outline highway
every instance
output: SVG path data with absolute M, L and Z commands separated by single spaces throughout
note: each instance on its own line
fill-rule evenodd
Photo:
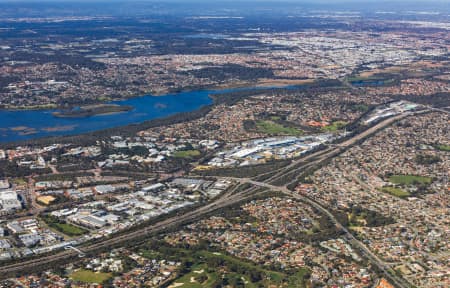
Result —
M 380 271 L 383 271 L 384 277 L 390 280 L 397 287 L 403 288 L 407 288 L 412 286 L 405 283 L 407 280 L 400 278 L 392 273 L 389 272 L 390 267 L 383 262 L 380 258 L 370 251 L 370 249 L 368 248 L 351 233 L 350 233 L 348 229 L 339 222 L 331 212 L 315 201 L 311 199 L 296 193 L 294 193 L 286 187 L 276 186 L 262 182 L 258 182 L 250 179 L 243 179 L 239 178 L 241 183 L 249 183 L 254 185 L 271 189 L 273 191 L 277 191 L 308 204 L 313 207 L 320 211 L 324 214 L 327 215 L 340 231 L 344 232 L 345 237 L 347 241 L 356 251 L 360 251 L 363 256 L 370 261 L 370 263 L 378 267 Z
M 294 161 L 290 164 L 277 170 L 266 173 L 253 178 L 258 178 L 265 175 L 270 175 L 264 182 L 273 184 L 280 178 L 292 174 L 299 174 L 299 171 L 303 171 L 316 166 L 340 154 L 360 141 L 391 125 L 391 124 L 407 117 L 421 113 L 425 113 L 422 110 L 417 112 L 406 112 L 379 122 L 379 123 L 337 145 L 331 145 L 325 149 L 316 152 Z M 287 186 L 292 183 L 286 183 Z
M 157 223 L 129 233 L 117 235 L 115 237 L 103 240 L 99 242 L 85 246 L 78 246 L 76 250 L 72 249 L 59 252 L 52 255 L 48 255 L 0 267 L 0 279 L 11 277 L 18 273 L 28 270 L 32 270 L 42 265 L 47 265 L 52 262 L 62 261 L 76 258 L 80 252 L 84 254 L 97 251 L 106 247 L 112 247 L 117 245 L 129 243 L 135 239 L 141 239 L 147 236 L 154 235 L 165 230 L 189 223 L 210 213 L 226 207 L 240 202 L 258 195 L 258 193 L 249 194 L 248 191 L 254 191 L 253 186 L 249 189 L 235 193 L 233 190 L 226 193 L 219 198 L 195 210 L 190 211 L 182 215 L 178 215 L 161 221 Z
M 409 287 L 403 279 L 388 272 L 388 267 L 362 243 L 358 240 L 342 225 L 337 220 L 331 212 L 313 200 L 294 193 L 286 187 L 291 183 L 277 186 L 273 184 L 289 173 L 299 173 L 308 169 L 312 169 L 325 161 L 332 159 L 360 141 L 374 134 L 395 122 L 420 112 L 408 112 L 386 119 L 341 143 L 316 152 L 294 161 L 290 164 L 277 170 L 265 174 L 270 176 L 262 181 L 254 180 L 260 176 L 251 179 L 247 178 L 235 178 L 225 177 L 241 183 L 249 183 L 257 187 L 263 187 L 280 192 L 302 201 L 314 207 L 329 217 L 339 229 L 345 233 L 347 239 L 355 250 L 362 251 L 364 256 L 374 265 L 386 275 L 383 275 L 398 287 L 403 288 Z M 254 186 L 242 191 L 230 190 L 213 201 L 186 213 L 168 218 L 154 224 L 150 224 L 142 229 L 116 235 L 93 244 L 76 246 L 84 254 L 94 253 L 102 249 L 141 240 L 165 231 L 170 228 L 174 228 L 194 221 L 210 213 L 251 198 L 256 196 Z M 48 267 L 49 263 L 69 261 L 78 256 L 78 252 L 72 248 L 50 255 L 46 255 L 36 258 L 0 267 L 0 279 L 10 277 L 28 270 L 32 271 L 41 266 Z
M 391 281 L 396 287 L 403 288 L 411 287 L 412 285 L 402 278 L 394 274 L 389 272 L 390 268 L 385 263 L 360 241 L 353 236 L 335 217 L 331 212 L 317 202 L 293 192 L 286 187 L 293 182 L 280 185 L 272 184 L 287 174 L 294 173 L 299 174 L 305 170 L 313 168 L 330 159 L 337 156 L 362 140 L 373 135 L 383 129 L 398 121 L 410 116 L 428 112 L 428 110 L 414 112 L 406 112 L 384 120 L 366 130 L 361 133 L 354 136 L 337 145 L 331 146 L 323 150 L 318 151 L 303 158 L 297 160 L 288 165 L 277 170 L 268 178 L 263 181 L 256 181 L 260 176 L 249 178 L 238 178 L 226 177 L 226 179 L 237 181 L 241 183 L 249 183 L 253 185 L 267 188 L 273 191 L 277 191 L 299 200 L 314 207 L 329 217 L 339 230 L 343 231 L 348 242 L 355 250 L 360 252 L 372 265 L 377 266 L 379 270 L 383 272 L 385 278 Z

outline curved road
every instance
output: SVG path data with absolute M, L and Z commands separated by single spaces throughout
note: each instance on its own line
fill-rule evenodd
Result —
M 294 161 L 290 164 L 277 170 L 266 173 L 266 174 L 276 172 L 263 182 L 259 182 L 251 179 L 232 178 L 239 181 L 252 184 L 256 186 L 268 188 L 272 190 L 281 192 L 305 202 L 315 207 L 330 217 L 337 227 L 345 233 L 350 244 L 364 252 L 364 256 L 374 265 L 384 272 L 386 278 L 392 281 L 397 287 L 405 288 L 410 286 L 403 283 L 405 280 L 393 275 L 387 271 L 388 267 L 362 243 L 355 238 L 345 227 L 338 222 L 331 212 L 326 209 L 316 202 L 308 198 L 295 194 L 284 186 L 281 187 L 270 184 L 283 177 L 286 173 L 293 173 L 313 167 L 336 156 L 365 138 L 370 136 L 397 121 L 412 115 L 425 112 L 424 111 L 414 112 L 410 112 L 404 113 L 384 120 L 338 145 L 329 147 L 324 150 L 319 151 Z M 95 252 L 102 248 L 109 247 L 126 243 L 162 232 L 167 229 L 188 223 L 219 209 L 235 204 L 255 196 L 255 194 L 250 193 L 254 191 L 253 187 L 246 190 L 235 193 L 231 191 L 224 194 L 215 200 L 193 211 L 186 212 L 185 214 L 169 218 L 135 231 L 124 234 L 116 235 L 112 238 L 101 240 L 100 242 L 84 246 L 76 247 L 84 253 Z M 0 267 L 0 279 L 10 277 L 25 270 L 32 270 L 39 266 L 59 261 L 70 261 L 71 258 L 77 257 L 78 252 L 71 250 L 65 250 L 54 254 L 7 265 Z
M 258 195 L 258 193 L 249 195 L 247 192 L 253 188 L 249 189 L 233 194 L 232 191 L 225 193 L 222 197 L 195 210 L 191 211 L 179 216 L 178 215 L 161 221 L 157 223 L 126 234 L 117 235 L 113 238 L 103 240 L 97 243 L 91 244 L 87 246 L 76 246 L 83 253 L 95 252 L 102 248 L 128 243 L 133 240 L 152 235 L 174 227 L 188 223 L 209 213 L 240 202 Z M 25 270 L 32 270 L 41 265 L 64 260 L 69 260 L 78 256 L 79 252 L 75 251 L 71 249 L 62 251 L 57 253 L 8 265 L 0 267 L 0 279 L 11 277 Z
M 339 230 L 344 232 L 346 238 L 350 245 L 358 250 L 362 252 L 363 256 L 368 259 L 371 263 L 379 268 L 383 272 L 385 277 L 388 279 L 398 287 L 403 288 L 408 288 L 412 285 L 405 284 L 406 280 L 401 278 L 394 274 L 389 272 L 389 266 L 377 256 L 368 248 L 360 241 L 351 234 L 348 229 L 339 222 L 331 212 L 315 201 L 311 199 L 298 194 L 294 193 L 286 187 L 275 186 L 267 183 L 254 181 L 250 179 L 240 179 L 241 183 L 248 183 L 252 184 L 256 186 L 265 187 L 271 189 L 271 190 L 280 192 L 310 205 L 322 212 L 323 214 L 327 215 Z

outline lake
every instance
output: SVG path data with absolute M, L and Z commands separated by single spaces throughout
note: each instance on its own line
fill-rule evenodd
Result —
M 21 140 L 32 139 L 49 136 L 79 134 L 113 127 L 122 126 L 134 123 L 140 123 L 144 121 L 167 116 L 177 113 L 196 110 L 202 106 L 211 104 L 212 100 L 208 95 L 212 93 L 222 92 L 220 91 L 201 90 L 203 91 L 184 92 L 173 94 L 169 94 L 162 96 L 149 96 L 136 97 L 124 100 L 109 102 L 115 104 L 132 106 L 133 110 L 112 114 L 98 115 L 82 118 L 61 118 L 53 116 L 52 113 L 59 110 L 16 110 L 12 111 L 4 110 L 0 110 L 0 142 L 7 142 Z
M 161 96 L 154 96 L 150 95 L 132 98 L 124 100 L 108 102 L 114 104 L 132 106 L 133 110 L 114 114 L 98 115 L 82 118 L 62 118 L 53 116 L 52 113 L 60 110 L 17 110 L 13 111 L 5 110 L 0 110 L 0 142 L 8 142 L 22 140 L 33 139 L 50 136 L 71 135 L 89 132 L 136 123 L 140 123 L 145 121 L 168 116 L 176 113 L 193 111 L 213 102 L 209 95 L 213 94 L 256 89 L 260 88 L 238 88 L 234 89 L 212 90 L 201 90 L 169 94 Z

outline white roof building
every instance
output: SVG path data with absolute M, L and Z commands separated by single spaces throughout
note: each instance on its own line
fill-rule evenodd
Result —
M 0 210 L 7 211 L 11 211 L 17 209 L 21 209 L 23 204 L 19 201 L 18 196 L 16 192 L 12 190 L 6 190 L 4 191 L 0 191 Z

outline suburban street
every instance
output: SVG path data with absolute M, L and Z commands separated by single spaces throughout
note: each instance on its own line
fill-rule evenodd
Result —
M 338 145 L 331 146 L 294 161 L 285 167 L 272 172 L 271 176 L 263 182 L 247 178 L 235 178 L 225 177 L 224 179 L 236 181 L 241 184 L 248 183 L 258 187 L 263 187 L 273 191 L 277 191 L 306 203 L 314 207 L 329 217 L 339 230 L 344 232 L 347 240 L 353 247 L 362 252 L 364 257 L 383 272 L 385 277 L 395 283 L 397 287 L 406 288 L 410 286 L 404 282 L 405 280 L 398 277 L 388 271 L 389 267 L 380 259 L 369 250 L 363 243 L 358 240 L 340 223 L 337 220 L 331 212 L 318 203 L 310 199 L 294 193 L 286 187 L 291 183 L 280 186 L 272 184 L 288 173 L 294 173 L 299 174 L 303 171 L 316 167 L 322 163 L 338 155 L 353 145 L 392 124 L 398 121 L 414 114 L 408 112 L 384 120 L 364 131 L 346 140 Z M 169 229 L 189 223 L 201 218 L 210 213 L 241 202 L 254 197 L 258 195 L 253 193 L 255 187 L 251 187 L 242 191 L 234 193 L 234 190 L 226 192 L 213 201 L 201 207 L 181 215 L 177 215 L 148 226 L 138 230 L 127 233 L 122 233 L 111 238 L 102 240 L 96 243 L 77 247 L 83 254 L 92 253 L 108 247 L 129 243 L 137 239 L 141 240 L 145 238 L 165 231 Z M 39 266 L 46 267 L 49 263 L 69 260 L 74 257 L 78 257 L 80 253 L 74 249 L 69 249 L 57 253 L 53 255 L 48 255 L 0 267 L 0 278 L 7 278 L 25 270 L 39 270 Z M 427 111 L 419 111 L 418 113 L 423 113 Z

